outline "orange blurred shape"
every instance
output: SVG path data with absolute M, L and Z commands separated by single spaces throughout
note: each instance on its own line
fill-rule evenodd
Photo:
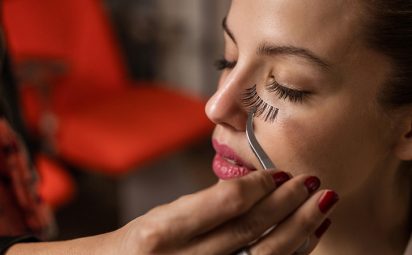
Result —
M 38 188 L 39 193 L 41 198 L 54 209 L 59 208 L 73 199 L 75 194 L 75 185 L 72 176 L 67 173 L 58 163 L 52 160 L 44 154 L 38 154 L 35 160 L 38 171 L 40 176 L 40 180 Z

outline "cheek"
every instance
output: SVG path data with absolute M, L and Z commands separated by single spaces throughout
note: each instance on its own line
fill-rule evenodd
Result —
M 277 167 L 283 170 L 288 171 L 295 175 L 302 173 L 319 176 L 324 184 L 341 192 L 347 191 L 368 178 L 372 164 L 378 165 L 379 155 L 383 154 L 379 149 L 383 147 L 377 143 L 381 134 L 376 129 L 377 120 L 373 118 L 368 118 L 371 114 L 356 112 L 348 106 L 340 106 L 325 108 L 335 110 L 328 110 L 314 114 L 306 114 L 300 118 L 296 115 L 278 119 L 274 125 L 262 124 L 261 131 L 261 136 L 267 137 L 262 143 Z M 353 183 L 354 176 L 358 178 L 358 184 Z
M 323 121 L 321 128 L 314 125 L 318 120 L 314 119 L 308 120 L 302 120 L 290 118 L 278 122 L 275 133 L 272 129 L 274 135 L 272 141 L 266 147 L 271 153 L 274 160 L 279 168 L 292 172 L 294 174 L 308 173 L 318 175 L 327 170 L 322 170 L 328 164 L 327 159 L 330 159 L 331 154 L 340 154 L 336 152 L 331 153 L 330 148 L 338 149 L 341 146 L 336 146 L 341 142 L 334 124 Z

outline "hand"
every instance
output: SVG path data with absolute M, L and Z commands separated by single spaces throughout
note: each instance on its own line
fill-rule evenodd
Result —
M 248 246 L 251 254 L 291 254 L 300 249 L 305 249 L 298 254 L 309 254 L 315 247 L 321 235 L 326 229 L 330 223 L 326 218 L 337 199 L 337 195 L 333 191 L 327 190 L 316 191 L 320 184 L 318 178 L 301 175 L 293 178 L 281 185 L 288 177 L 284 172 L 256 171 L 244 177 L 234 180 L 222 181 L 207 189 L 194 194 L 185 196 L 171 203 L 157 207 L 113 233 L 116 240 L 122 244 L 116 252 L 118 254 L 230 254 L 243 247 Z M 274 229 L 262 237 L 265 231 L 276 225 Z

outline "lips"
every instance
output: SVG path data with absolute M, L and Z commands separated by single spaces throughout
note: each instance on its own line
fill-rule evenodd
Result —
M 213 170 L 216 175 L 221 179 L 225 180 L 229 179 L 236 178 L 246 175 L 252 171 L 257 170 L 250 166 L 249 166 L 229 147 L 227 145 L 221 144 L 215 139 L 211 141 L 216 152 L 216 154 L 213 160 Z

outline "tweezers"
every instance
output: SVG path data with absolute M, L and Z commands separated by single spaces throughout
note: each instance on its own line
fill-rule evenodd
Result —
M 248 142 L 251 148 L 255 155 L 258 159 L 264 170 L 273 169 L 275 169 L 275 166 L 261 146 L 257 140 L 254 134 L 254 132 L 253 121 L 256 110 L 254 109 L 249 112 L 247 121 L 246 126 L 246 134 Z

